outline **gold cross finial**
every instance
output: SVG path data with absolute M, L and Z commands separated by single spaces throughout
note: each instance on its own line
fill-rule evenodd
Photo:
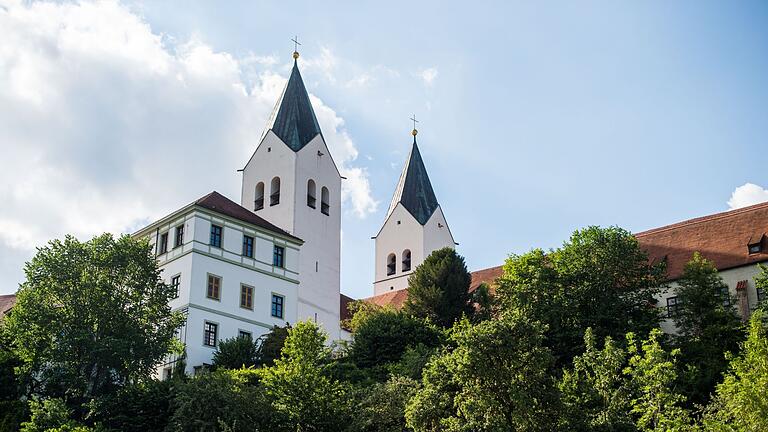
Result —
M 416 124 L 418 121 L 416 118 L 415 114 L 413 114 L 412 118 L 409 119 L 413 121 L 413 127 L 412 134 L 414 137 L 416 136 L 418 132 L 416 128 Z
M 299 57 L 298 48 L 301 44 L 298 41 L 298 37 L 296 36 L 294 36 L 294 38 L 290 40 L 295 43 L 294 44 L 295 48 L 293 54 L 293 58 L 296 59 Z

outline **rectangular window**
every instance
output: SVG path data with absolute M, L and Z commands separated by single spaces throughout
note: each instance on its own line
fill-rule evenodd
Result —
M 667 318 L 671 318 L 676 317 L 681 307 L 682 303 L 676 296 L 667 298 Z
M 182 246 L 184 239 L 183 241 L 184 233 L 184 226 L 183 224 L 176 227 L 174 248 L 175 247 L 177 247 Z
M 243 238 L 242 255 L 251 258 L 253 258 L 254 237 L 244 235 Z
M 217 342 L 218 324 L 213 323 L 209 322 L 204 322 L 204 338 L 203 342 L 205 346 L 215 347 Z
M 221 249 L 222 231 L 222 227 L 215 225 L 211 225 L 210 240 L 210 245 Z
M 180 275 L 176 275 L 171 278 L 171 282 L 170 285 L 173 290 L 174 294 L 173 298 L 178 298 L 179 296 L 180 282 Z
M 280 268 L 284 268 L 284 247 L 275 245 L 274 247 L 273 258 L 273 266 Z
M 722 303 L 724 307 L 730 307 L 731 305 L 731 299 L 729 290 L 730 289 L 726 286 L 721 289 L 720 296 L 721 300 L 722 298 Z
M 282 319 L 284 315 L 283 314 L 284 297 L 276 294 L 272 294 L 271 312 L 271 316 Z
M 239 330 L 238 335 L 238 337 L 243 338 L 252 339 L 252 334 L 253 333 L 242 330 Z
M 240 307 L 248 309 L 253 309 L 253 287 L 245 285 L 241 285 L 241 292 Z
M 207 297 L 211 299 L 220 300 L 221 278 L 217 276 L 209 274 L 207 284 Z
M 164 254 L 167 252 L 168 248 L 168 234 L 167 232 L 160 235 L 159 244 L 159 254 Z

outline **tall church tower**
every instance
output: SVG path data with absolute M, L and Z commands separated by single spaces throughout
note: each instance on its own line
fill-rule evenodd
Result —
M 300 254 L 298 300 L 298 320 L 311 319 L 322 325 L 332 339 L 339 339 L 341 196 L 341 176 L 325 142 L 297 65 L 298 52 L 294 52 L 294 63 L 290 77 L 273 111 L 257 148 L 243 170 L 241 204 L 275 225 L 304 240 Z
M 433 190 L 416 141 L 417 130 L 413 128 L 413 142 L 411 150 L 400 177 L 383 226 L 375 238 L 375 271 L 374 296 L 391 291 L 406 289 L 408 285 L 408 278 L 414 269 L 433 251 L 446 247 L 454 247 L 455 243 L 441 208 Z

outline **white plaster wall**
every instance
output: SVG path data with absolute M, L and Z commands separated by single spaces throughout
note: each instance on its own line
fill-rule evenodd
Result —
M 434 251 L 446 247 L 455 248 L 455 242 L 449 228 L 441 207 L 439 206 L 424 226 L 424 242 L 425 258 Z
M 408 287 L 407 279 L 414 269 L 425 260 L 424 237 L 424 227 L 399 202 L 386 221 L 375 239 L 375 264 L 374 295 L 404 289 Z M 411 249 L 411 271 L 402 272 L 402 252 L 406 249 Z M 396 256 L 396 270 L 395 275 L 387 276 L 387 257 L 393 252 Z
M 263 326 L 237 320 L 225 315 L 217 314 L 190 307 L 188 311 L 184 339 L 187 357 L 186 362 L 186 373 L 193 374 L 195 366 L 210 365 L 216 348 L 203 345 L 204 329 L 204 323 L 208 321 L 218 324 L 218 337 L 217 343 L 225 339 L 237 337 L 240 330 L 251 332 L 254 339 L 267 333 L 270 329 Z
M 298 313 L 300 320 L 310 319 L 320 323 L 331 339 L 338 339 L 340 334 L 339 320 L 341 205 L 341 177 L 325 143 L 320 134 L 298 152 L 294 152 L 269 130 L 243 171 L 242 205 L 252 210 L 256 184 L 262 180 L 265 184 L 265 208 L 256 214 L 302 239 L 301 257 L 293 250 L 286 250 L 286 266 L 297 265 L 300 280 Z M 281 178 L 281 200 L 279 205 L 269 207 L 269 184 L 275 175 Z M 307 179 L 313 179 L 316 184 L 316 209 L 307 206 Z M 321 192 L 323 187 L 328 188 L 330 209 L 328 217 L 321 213 Z M 259 243 L 258 250 L 259 257 L 266 258 L 267 246 Z M 270 245 L 268 252 L 271 261 L 272 250 Z
M 264 203 L 264 209 L 254 212 L 270 222 L 295 235 L 294 228 L 293 198 L 295 194 L 295 174 L 296 154 L 270 130 L 266 134 L 243 170 L 241 197 L 241 205 L 250 210 L 254 211 L 255 187 L 260 182 L 264 182 L 265 186 Z M 276 176 L 281 178 L 281 189 L 280 204 L 270 207 L 271 180 Z
M 309 319 L 314 320 L 322 326 L 332 340 L 340 339 L 339 318 L 340 277 L 341 191 L 341 180 L 338 170 L 322 137 L 318 135 L 297 153 L 297 159 L 295 175 L 296 193 L 294 197 L 294 233 L 305 241 L 302 247 L 302 258 L 299 269 L 300 278 L 299 295 L 299 320 Z M 316 184 L 316 205 L 314 209 L 307 205 L 307 181 L 312 178 Z M 329 216 L 321 213 L 322 187 L 327 187 L 329 194 Z
M 729 287 L 730 294 L 738 298 L 736 288 L 738 281 L 747 280 L 747 287 L 746 291 L 750 310 L 754 310 L 758 302 L 756 288 L 754 282 L 754 278 L 759 272 L 757 264 L 719 271 L 719 275 Z M 667 333 L 671 334 L 675 334 L 677 330 L 673 320 L 666 317 L 667 309 L 667 298 L 675 296 L 675 290 L 678 285 L 677 282 L 671 282 L 668 288 L 657 296 L 658 306 L 661 310 L 664 318 L 661 325 L 662 329 Z M 741 315 L 737 301 L 733 306 L 737 312 Z

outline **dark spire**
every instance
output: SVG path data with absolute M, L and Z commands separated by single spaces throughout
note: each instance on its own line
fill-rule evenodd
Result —
M 387 214 L 388 218 L 399 202 L 405 207 L 421 225 L 425 225 L 439 205 L 436 198 L 416 142 L 416 132 L 414 128 L 413 135 L 414 137 L 411 151 L 402 172 L 394 195 Z
M 298 52 L 294 52 L 294 63 L 290 77 L 282 94 L 278 101 L 269 121 L 267 128 L 271 130 L 294 151 L 299 151 L 316 136 L 322 134 L 297 65 Z

